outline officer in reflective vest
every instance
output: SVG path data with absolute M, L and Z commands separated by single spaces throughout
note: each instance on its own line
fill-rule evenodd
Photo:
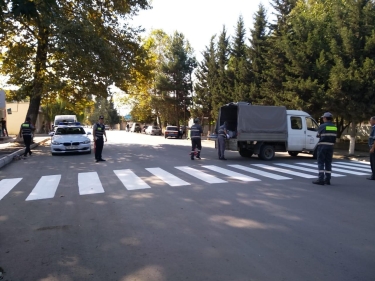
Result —
M 26 158 L 28 153 L 31 157 L 32 153 L 30 147 L 32 140 L 32 134 L 35 129 L 35 128 L 31 123 L 31 119 L 30 117 L 26 117 L 26 121 L 22 124 L 21 123 L 20 133 L 20 137 L 22 137 L 24 141 L 25 147 L 25 151 L 23 157 Z
M 219 127 L 218 134 L 218 152 L 219 160 L 228 160 L 224 157 L 225 145 L 225 140 L 227 137 L 227 122 L 225 121 L 223 125 Z
M 322 185 L 326 184 L 329 185 L 331 184 L 332 161 L 334 145 L 336 141 L 337 133 L 337 127 L 332 123 L 333 117 L 331 113 L 327 112 L 322 115 L 324 124 L 322 124 L 319 126 L 317 135 L 320 139 L 318 143 L 317 152 L 318 166 L 319 172 L 319 176 L 318 180 L 312 182 L 315 184 Z
M 192 146 L 191 155 L 191 160 L 194 160 L 194 153 L 196 148 L 198 149 L 196 157 L 197 159 L 201 159 L 200 155 L 201 149 L 201 135 L 203 134 L 203 130 L 201 126 L 202 125 L 197 124 L 199 123 L 199 119 L 197 117 L 194 121 L 194 125 L 190 127 L 190 134 Z
M 104 117 L 100 115 L 98 123 L 94 124 L 93 129 L 93 134 L 95 150 L 95 158 L 96 162 L 103 161 L 107 161 L 102 158 L 102 152 L 104 144 L 104 138 L 103 138 L 105 135 L 105 140 L 107 143 L 107 138 L 105 130 L 105 125 L 103 124 L 104 120 Z

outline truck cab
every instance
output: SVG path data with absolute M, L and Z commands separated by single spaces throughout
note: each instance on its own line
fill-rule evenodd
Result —
M 238 151 L 242 157 L 250 157 L 255 154 L 260 158 L 264 160 L 270 160 L 274 158 L 275 152 L 287 152 L 292 156 L 297 156 L 300 152 L 310 153 L 314 153 L 319 139 L 316 137 L 318 128 L 318 124 L 308 113 L 297 110 L 288 110 L 282 106 L 266 106 L 252 105 L 248 103 L 240 102 L 238 103 L 231 103 L 221 107 L 218 116 L 217 128 L 225 122 L 226 120 L 228 124 L 227 129 L 229 137 L 225 141 L 227 150 Z M 216 141 L 215 146 L 218 146 Z

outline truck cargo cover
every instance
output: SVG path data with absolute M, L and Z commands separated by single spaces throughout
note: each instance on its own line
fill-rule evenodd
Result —
M 238 123 L 237 125 L 238 133 L 264 134 L 287 134 L 287 112 L 285 107 L 267 106 L 262 106 L 239 104 L 238 107 Z

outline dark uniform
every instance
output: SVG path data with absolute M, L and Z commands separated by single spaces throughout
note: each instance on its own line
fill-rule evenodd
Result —
M 219 127 L 218 134 L 218 155 L 220 160 L 228 160 L 224 157 L 225 147 L 225 140 L 227 137 L 227 132 L 226 127 L 227 123 L 225 121 L 223 125 Z
M 106 160 L 102 159 L 102 152 L 104 144 L 104 137 L 103 137 L 105 130 L 105 126 L 104 124 L 96 123 L 93 128 L 95 133 L 94 138 L 96 138 L 95 143 L 95 157 L 96 161 L 104 161 Z
M 326 184 L 330 184 L 332 168 L 332 162 L 334 145 L 336 141 L 337 133 L 337 127 L 329 120 L 323 124 L 319 126 L 317 135 L 320 139 L 318 143 L 317 152 L 318 165 L 319 175 L 319 179 L 313 183 L 322 185 Z M 325 113 L 322 117 L 333 116 L 329 113 Z
M 26 148 L 25 149 L 24 157 L 28 156 L 27 155 L 28 152 L 31 157 L 31 155 L 32 153 L 30 147 L 32 139 L 32 133 L 35 129 L 33 125 L 31 123 L 31 119 L 28 117 L 27 117 L 25 122 L 22 124 L 20 129 L 23 140 Z
M 195 123 L 190 129 L 190 136 L 192 145 L 191 156 L 191 160 L 194 160 L 194 154 L 196 147 L 198 150 L 198 152 L 196 158 L 198 159 L 202 159 L 200 158 L 201 146 L 201 135 L 203 132 L 202 126 L 198 124 L 198 120 L 194 120 L 194 124 Z
M 370 162 L 372 174 L 370 178 L 367 179 L 374 180 L 375 180 L 375 152 L 371 153 L 370 151 Z M 375 124 L 372 128 L 371 132 L 369 136 L 368 144 L 370 149 L 372 148 L 375 140 Z

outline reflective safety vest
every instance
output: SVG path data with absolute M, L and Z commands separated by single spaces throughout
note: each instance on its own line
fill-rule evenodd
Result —
M 97 137 L 101 137 L 102 139 L 105 130 L 105 126 L 106 125 L 97 123 L 96 125 L 95 136 Z
M 328 145 L 332 146 L 335 144 L 337 135 L 337 128 L 333 123 L 329 122 L 330 123 L 325 123 L 321 125 L 320 126 L 318 130 L 318 135 L 320 138 L 318 145 Z
M 32 127 L 30 123 L 23 123 L 21 126 L 22 135 L 32 135 Z

